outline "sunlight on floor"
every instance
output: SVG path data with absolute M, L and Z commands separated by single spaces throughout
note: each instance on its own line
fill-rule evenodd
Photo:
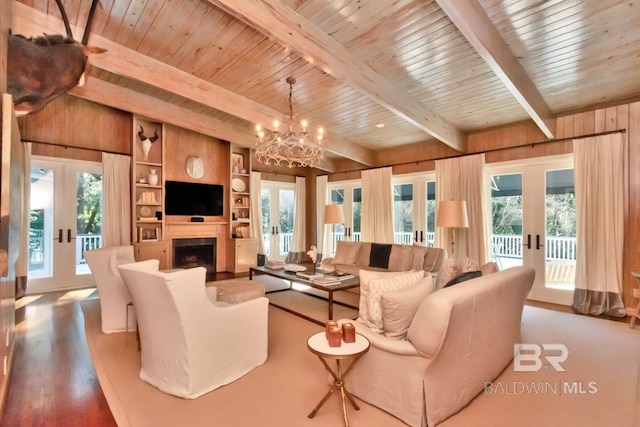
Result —
M 31 295 L 22 297 L 19 299 L 15 301 L 15 310 L 17 310 L 38 299 L 42 297 L 42 293 L 37 295 Z
M 65 304 L 86 299 L 90 296 L 95 292 L 97 292 L 97 288 L 87 288 L 85 289 L 75 290 L 67 292 L 61 296 L 57 299 L 55 305 Z

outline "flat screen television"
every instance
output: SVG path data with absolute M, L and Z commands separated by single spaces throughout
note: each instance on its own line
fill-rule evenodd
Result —
M 223 185 L 215 184 L 207 184 L 173 181 L 165 181 L 165 215 L 211 216 L 223 216 L 224 196 Z

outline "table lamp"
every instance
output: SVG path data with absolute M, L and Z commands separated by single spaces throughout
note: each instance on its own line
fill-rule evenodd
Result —
M 344 224 L 345 220 L 344 213 L 342 205 L 338 204 L 329 204 L 325 205 L 324 216 L 324 224 L 328 224 L 332 225 L 332 249 L 331 253 L 334 254 L 335 252 L 335 224 Z

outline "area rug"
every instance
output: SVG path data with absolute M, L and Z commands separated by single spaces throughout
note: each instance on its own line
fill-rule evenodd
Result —
M 319 326 L 274 307 L 269 307 L 269 350 L 267 362 L 236 381 L 213 391 L 195 400 L 186 400 L 166 394 L 139 379 L 140 358 L 134 333 L 102 334 L 100 330 L 100 313 L 99 300 L 84 300 L 81 304 L 85 319 L 85 328 L 88 345 L 97 376 L 115 420 L 120 427 L 230 426 L 239 427 L 299 426 L 324 427 L 343 425 L 341 402 L 336 392 L 312 419 L 306 418 L 328 390 L 327 380 L 328 376 L 321 363 L 306 347 L 308 337 L 323 329 Z M 348 407 L 349 421 L 352 426 L 378 426 L 401 427 L 403 423 L 381 410 L 358 400 L 360 411 Z
M 332 396 L 313 419 L 307 419 L 308 414 L 327 390 L 327 376 L 318 360 L 306 348 L 306 339 L 322 328 L 274 307 L 269 307 L 269 357 L 266 363 L 238 380 L 194 400 L 185 400 L 164 394 L 139 379 L 140 359 L 134 333 L 104 334 L 100 332 L 99 300 L 85 300 L 81 304 L 84 313 L 87 340 L 97 375 L 114 417 L 120 426 L 310 426 L 319 427 L 343 425 L 340 402 L 337 396 Z M 640 425 L 640 327 L 632 331 L 627 324 L 527 306 L 524 311 L 522 342 L 533 344 L 558 343 L 568 346 L 568 359 L 562 363 L 565 372 L 557 372 L 546 360 L 538 372 L 515 372 L 513 362 L 465 408 L 439 425 L 443 427 L 490 426 L 569 426 L 598 427 L 606 425 L 633 427 Z M 357 400 L 362 410 L 356 411 L 349 407 L 350 424 L 354 426 L 404 426 L 402 422 L 376 408 Z M 555 354 L 542 351 L 541 356 Z

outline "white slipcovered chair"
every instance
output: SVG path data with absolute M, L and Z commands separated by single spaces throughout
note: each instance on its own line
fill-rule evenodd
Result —
M 137 315 L 141 346 L 141 363 L 140 378 L 164 392 L 183 398 L 194 399 L 221 386 L 233 382 L 266 361 L 268 346 L 268 298 L 262 297 L 236 304 L 216 304 L 205 289 L 206 269 L 201 267 L 163 273 L 158 271 L 158 260 L 150 260 L 120 266 L 119 270 L 131 294 Z
M 126 264 L 135 262 L 133 246 L 116 246 L 85 251 L 83 254 L 89 266 L 100 297 L 101 315 L 101 328 L 103 333 L 122 332 L 128 330 L 135 330 L 136 326 L 135 310 L 131 310 L 127 315 L 127 304 L 131 302 L 131 298 L 118 270 L 118 265 Z

